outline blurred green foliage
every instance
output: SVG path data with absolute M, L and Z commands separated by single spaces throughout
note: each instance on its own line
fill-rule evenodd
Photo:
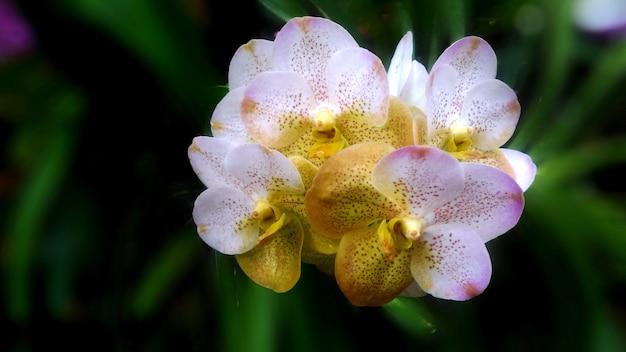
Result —
M 626 168 L 626 38 L 598 36 L 578 29 L 572 19 L 572 2 L 547 0 L 347 1 L 323 0 L 268 0 L 232 2 L 192 0 L 72 0 L 42 2 L 14 1 L 36 34 L 37 46 L 33 52 L 0 64 L 0 141 L 4 150 L 0 167 L 0 237 L 2 350 L 21 351 L 47 348 L 113 350 L 326 351 L 362 350 L 375 344 L 401 350 L 623 351 L 626 347 L 626 190 L 623 179 Z M 468 302 L 449 302 L 426 297 L 419 300 L 398 300 L 380 309 L 351 307 L 330 278 L 305 264 L 301 281 L 287 294 L 275 294 L 247 280 L 232 258 L 214 252 L 197 237 L 191 217 L 192 202 L 203 188 L 188 164 L 186 150 L 193 136 L 207 133 L 211 111 L 226 92 L 228 61 L 238 46 L 253 38 L 270 38 L 288 18 L 303 15 L 325 16 L 345 26 L 361 45 L 375 52 L 387 66 L 398 41 L 408 29 L 414 32 L 416 58 L 429 67 L 447 45 L 465 35 L 480 35 L 492 45 L 499 59 L 498 77 L 517 91 L 523 114 L 510 147 L 530 153 L 539 168 L 535 184 L 527 191 L 525 213 L 515 229 L 488 244 L 495 270 L 488 291 Z

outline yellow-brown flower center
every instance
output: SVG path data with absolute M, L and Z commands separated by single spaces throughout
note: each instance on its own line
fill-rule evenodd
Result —
M 291 218 L 279 208 L 272 205 L 265 199 L 260 199 L 255 202 L 255 207 L 252 213 L 252 217 L 258 220 L 258 226 L 265 232 L 260 235 L 257 241 L 257 245 L 266 243 L 270 236 L 278 231 L 291 221 Z
M 392 261 L 393 257 L 397 252 L 411 248 L 413 242 L 419 238 L 424 227 L 424 223 L 420 218 L 406 217 L 398 217 L 388 220 L 383 220 L 379 226 L 377 233 L 386 257 L 388 261 Z
M 474 150 L 471 150 L 474 131 L 473 127 L 463 125 L 457 121 L 450 127 L 449 137 L 444 140 L 442 149 L 461 161 L 468 160 L 480 156 L 480 153 Z
M 314 119 L 312 134 L 312 137 L 315 142 L 310 151 L 309 156 L 310 159 L 326 159 L 333 155 L 342 149 L 348 146 L 347 142 L 336 125 L 336 117 L 325 108 L 317 113 Z

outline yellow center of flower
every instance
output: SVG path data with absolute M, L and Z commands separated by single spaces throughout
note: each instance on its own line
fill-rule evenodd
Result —
M 385 220 L 382 221 L 377 231 L 381 245 L 385 253 L 387 260 L 391 262 L 394 256 L 397 252 L 411 248 L 413 242 L 419 238 L 424 227 L 424 222 L 420 219 L 411 217 L 391 218 L 389 221 Z
M 457 121 L 451 126 L 448 138 L 444 140 L 442 149 L 450 154 L 459 160 L 464 161 L 480 156 L 480 153 L 469 149 L 472 147 L 472 137 L 474 133 L 473 127 L 463 125 Z
M 333 155 L 342 149 L 348 146 L 348 144 L 338 128 L 335 126 L 336 122 L 335 116 L 329 111 L 326 108 L 317 113 L 314 119 L 314 123 L 312 133 L 312 137 L 315 142 L 310 151 L 309 156 L 310 159 L 326 159 Z
M 265 232 L 260 235 L 256 245 L 260 245 L 266 243 L 270 236 L 274 234 L 291 221 L 291 218 L 285 213 L 278 208 L 272 205 L 265 199 L 260 199 L 255 202 L 255 207 L 252 213 L 252 217 L 258 220 L 259 227 Z

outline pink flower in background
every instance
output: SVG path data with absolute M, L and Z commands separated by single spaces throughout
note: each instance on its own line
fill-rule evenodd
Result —
M 30 26 L 21 16 L 16 8 L 11 2 L 4 0 L 0 0 L 0 62 L 11 60 L 27 53 L 33 49 L 35 45 L 35 40 L 34 35 Z

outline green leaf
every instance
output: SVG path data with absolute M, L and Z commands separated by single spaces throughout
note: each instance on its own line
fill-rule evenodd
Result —
M 145 319 L 157 310 L 171 291 L 176 283 L 184 274 L 187 271 L 195 257 L 194 253 L 202 244 L 197 235 L 191 231 L 183 231 L 172 236 L 173 240 L 165 245 L 162 251 L 149 265 L 143 277 L 139 282 L 132 301 L 131 310 L 134 316 L 139 319 Z
M 422 337 L 433 334 L 436 330 L 435 326 L 434 326 L 432 317 L 425 304 L 420 299 L 405 297 L 398 297 L 387 304 L 382 306 L 383 312 L 401 328 L 408 334 L 417 337 Z
M 195 124 L 208 122 L 206 115 L 207 110 L 215 106 L 222 96 L 213 89 L 224 82 L 218 82 L 218 75 L 212 67 L 200 30 L 194 26 L 179 1 L 123 0 L 111 0 L 107 1 L 93 0 L 63 0 L 62 5 L 69 13 L 90 26 L 95 26 L 126 47 L 128 51 L 143 61 L 161 83 L 164 90 L 169 93 L 174 106 L 182 110 L 184 116 L 188 118 Z
M 297 2 L 289 0 L 259 0 L 259 3 L 264 6 L 267 10 L 286 23 L 291 18 L 304 16 L 308 14 L 306 10 Z
M 31 306 L 33 274 L 32 270 L 37 259 L 39 240 L 46 219 L 56 198 L 73 156 L 77 138 L 78 125 L 85 108 L 84 96 L 67 83 L 61 76 L 41 70 L 41 62 L 36 61 L 23 72 L 23 80 L 31 79 L 39 83 L 34 86 L 22 86 L 20 81 L 14 81 L 15 91 L 24 96 L 27 101 L 37 101 L 27 108 L 11 136 L 8 156 L 24 176 L 16 202 L 8 208 L 3 229 L 4 239 L 7 250 L 3 265 L 6 310 L 8 317 L 17 322 L 25 322 L 31 314 Z

